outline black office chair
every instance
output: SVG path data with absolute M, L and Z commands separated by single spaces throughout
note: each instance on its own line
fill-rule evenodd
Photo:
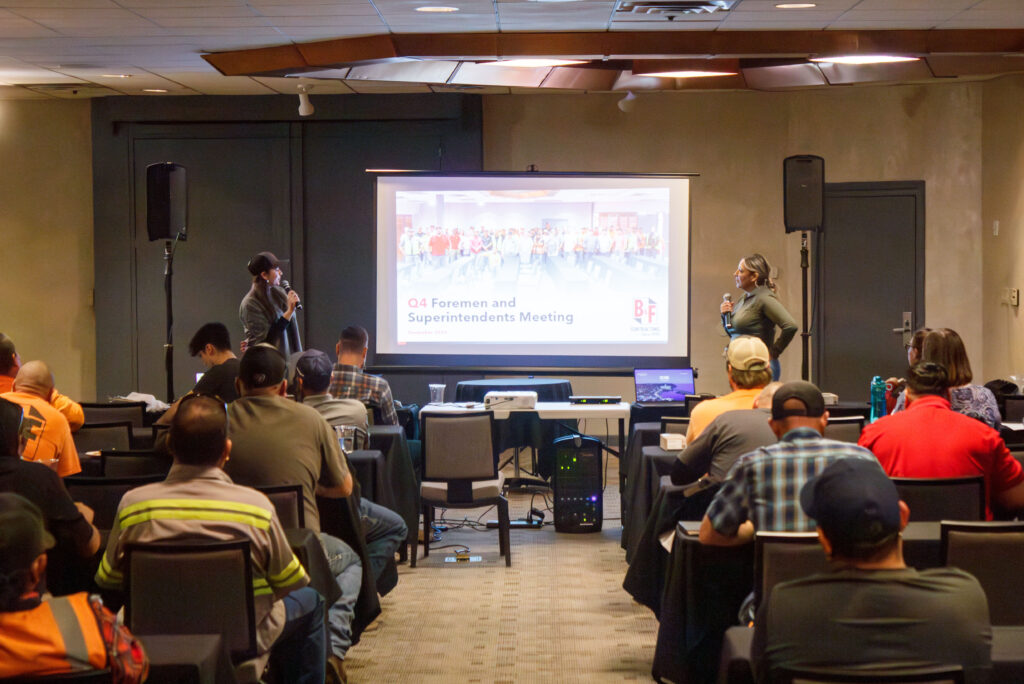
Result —
M 842 417 L 830 418 L 823 435 L 826 438 L 856 444 L 860 437 L 863 427 L 863 416 L 840 416 Z
M 112 684 L 112 675 L 110 669 L 92 670 L 32 676 L 28 675 L 8 678 L 0 678 L 0 684 L 39 684 L 43 682 L 66 682 L 104 684 Z
M 83 477 L 77 475 L 63 479 L 66 489 L 73 500 L 83 503 L 93 509 L 95 515 L 93 523 L 100 530 L 110 530 L 115 522 L 117 508 L 125 492 L 136 487 L 155 482 L 159 482 L 165 479 L 165 475 L 152 475 L 133 477 Z
M 662 416 L 660 420 L 660 430 L 661 434 L 668 433 L 675 433 L 686 434 L 689 424 L 689 417 L 675 416 Z
M 268 497 L 274 506 L 283 529 L 300 529 L 305 528 L 305 514 L 302 484 L 287 484 L 274 486 L 259 486 L 253 487 Z
M 1024 567 L 1024 522 L 960 522 L 942 521 L 940 526 L 942 558 L 945 565 L 957 567 L 975 576 L 986 592 L 992 625 L 1024 626 L 1024 593 L 1020 589 L 1019 576 L 1007 569 Z
M 115 451 L 103 450 L 100 456 L 100 472 L 102 476 L 116 478 L 158 475 L 166 476 L 173 463 L 173 458 L 168 454 L 151 450 L 137 450 Z
M 1009 396 L 1005 398 L 1005 422 L 1017 423 L 1024 422 L 1024 396 Z
M 85 425 L 103 423 L 129 421 L 133 427 L 143 427 L 146 408 L 146 403 L 141 401 L 135 402 L 117 402 L 105 403 L 91 403 L 85 402 L 81 403 L 85 417 Z
M 204 540 L 178 543 L 125 543 L 125 622 L 136 635 L 157 634 L 220 634 L 235 663 L 255 657 L 257 650 L 253 582 L 249 539 L 220 541 Z
M 81 454 L 94 451 L 111 450 L 125 451 L 131 448 L 132 423 L 127 419 L 122 421 L 86 424 L 73 434 L 73 439 L 77 452 Z
M 985 519 L 985 492 L 984 477 L 979 475 L 953 478 L 913 478 L 895 477 L 891 478 L 899 493 L 900 497 L 910 509 L 912 520 L 919 522 L 949 520 L 977 521 Z
M 848 670 L 833 668 L 778 668 L 773 671 L 770 681 L 775 684 L 964 684 L 964 673 L 961 666 L 943 666 L 907 669 L 887 670 L 881 665 L 880 669 L 862 670 Z
M 421 489 L 424 535 L 424 557 L 428 557 L 434 508 L 476 508 L 493 505 L 498 508 L 500 554 L 504 556 L 506 567 L 511 565 L 508 500 L 502 495 L 504 476 L 498 469 L 498 447 L 497 436 L 493 427 L 493 414 L 489 412 L 447 414 L 425 414 L 423 421 L 423 480 Z M 410 565 L 415 568 L 418 548 L 414 545 Z
M 755 536 L 754 557 L 754 580 L 755 610 L 770 593 L 771 589 L 778 583 L 811 575 L 828 570 L 828 561 L 815 532 L 757 532 Z

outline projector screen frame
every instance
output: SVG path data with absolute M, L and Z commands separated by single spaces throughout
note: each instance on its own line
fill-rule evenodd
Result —
M 445 372 L 483 372 L 501 374 L 519 374 L 530 372 L 545 375 L 553 374 L 604 375 L 631 375 L 634 367 L 688 367 L 690 363 L 690 338 L 692 311 L 689 305 L 692 258 L 692 190 L 688 189 L 686 212 L 686 334 L 685 347 L 688 353 L 683 355 L 575 355 L 467 354 L 381 353 L 377 351 L 377 319 L 381 314 L 378 305 L 378 276 L 373 280 L 373 295 L 375 319 L 370 338 L 367 366 L 378 372 L 398 373 L 436 372 L 439 368 Z M 657 173 L 503 171 L 455 171 L 366 169 L 372 177 L 374 192 L 374 221 L 373 260 L 375 267 L 379 264 L 378 211 L 378 178 L 383 177 L 466 177 L 579 178 L 612 179 L 617 178 L 695 180 L 701 176 L 697 172 Z

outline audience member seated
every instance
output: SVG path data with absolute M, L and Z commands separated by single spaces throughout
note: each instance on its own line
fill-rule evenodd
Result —
M 331 381 L 333 364 L 324 352 L 312 348 L 301 353 L 295 363 L 295 374 L 292 387 L 296 400 L 317 410 L 328 422 L 331 426 L 355 426 L 366 430 L 368 421 L 366 407 L 358 399 L 341 399 L 332 397 L 327 391 Z
M 980 420 L 998 431 L 1001 425 L 1001 419 L 997 400 L 991 390 L 981 385 L 971 384 L 973 377 L 972 371 L 963 341 L 953 329 L 945 328 L 932 330 L 925 328 L 915 334 L 914 341 L 908 351 L 908 362 L 912 365 L 918 361 L 924 361 L 937 363 L 945 367 L 948 374 L 949 398 L 952 410 Z M 904 393 L 898 399 L 892 413 L 901 411 L 906 407 L 907 399 Z M 920 343 L 919 352 L 915 352 L 914 345 Z
M 239 362 L 231 347 L 230 335 L 226 326 L 218 322 L 211 322 L 203 325 L 194 335 L 189 343 L 189 352 L 192 357 L 198 357 L 207 369 L 196 383 L 189 394 L 204 394 L 217 397 L 229 404 L 238 397 L 235 382 L 238 375 Z M 170 425 L 181 399 L 180 397 L 155 423 L 161 425 Z
M 728 411 L 715 417 L 694 441 L 680 452 L 671 472 L 672 484 L 683 485 L 703 478 L 709 485 L 722 483 L 739 457 L 760 447 L 775 443 L 777 439 L 769 424 L 771 403 L 775 392 L 783 383 L 773 381 L 761 391 L 754 402 L 754 408 Z
M 250 543 L 254 587 L 266 584 L 270 591 L 253 591 L 257 625 L 257 650 L 263 656 L 273 648 L 287 652 L 285 682 L 323 682 L 326 663 L 323 598 L 313 589 L 306 586 L 310 579 L 290 547 L 270 500 L 253 489 L 234 484 L 222 468 L 232 454 L 232 443 L 227 437 L 227 417 L 224 405 L 214 398 L 195 395 L 182 402 L 170 428 L 169 445 L 175 461 L 165 481 L 135 488 L 124 495 L 95 581 L 103 588 L 122 590 L 125 568 L 125 544 L 213 539 L 248 539 Z M 187 597 L 181 597 L 177 610 L 187 610 Z
M 705 544 L 726 546 L 747 543 L 753 539 L 755 530 L 768 531 L 813 531 L 814 523 L 801 510 L 795 494 L 805 482 L 839 459 L 852 458 L 867 460 L 882 472 L 876 459 L 869 451 L 853 444 L 822 438 L 828 418 L 821 392 L 815 385 L 802 381 L 784 383 L 773 395 L 770 427 L 779 440 L 778 444 L 762 447 L 741 457 L 735 464 L 710 505 L 700 527 L 700 541 Z
M 334 399 L 326 391 L 332 375 L 332 365 L 328 356 L 320 350 L 307 350 L 301 354 L 296 363 L 296 378 L 295 397 L 303 403 L 313 407 L 332 425 L 358 425 L 365 428 L 366 412 L 361 402 L 351 399 Z M 367 545 L 367 551 L 375 579 L 379 579 L 388 562 L 394 559 L 394 554 L 407 537 L 408 531 L 406 524 L 398 514 L 361 496 L 359 503 L 360 514 Z
M 336 350 L 338 361 L 334 368 L 328 393 L 337 398 L 354 398 L 366 405 L 377 406 L 380 410 L 381 424 L 396 425 L 398 421 L 395 405 L 388 382 L 383 378 L 365 373 L 363 369 L 368 349 L 368 332 L 360 326 L 350 326 L 342 331 Z
M 992 519 L 992 503 L 1011 512 L 1024 507 L 1024 468 L 1010 453 L 998 432 L 984 423 L 952 410 L 949 399 L 948 374 L 943 365 L 922 360 L 907 370 L 906 410 L 880 419 L 864 428 L 858 443 L 873 452 L 891 477 L 942 478 L 982 475 L 986 478 L 986 516 Z
M 726 368 L 728 379 L 732 392 L 721 397 L 700 402 L 691 411 L 686 437 L 687 445 L 692 444 L 715 417 L 727 411 L 753 408 L 755 400 L 762 389 L 771 382 L 770 354 L 766 345 L 760 338 L 749 336 L 740 336 L 731 340 L 728 347 Z
M 27 435 L 27 441 L 22 454 L 22 459 L 39 462 L 52 467 L 62 478 L 82 471 L 67 419 L 51 403 L 54 390 L 53 376 L 45 363 L 41 361 L 30 361 L 21 367 L 14 381 L 14 390 L 2 395 L 3 398 L 18 404 L 23 408 L 23 430 Z
M 148 661 L 141 646 L 124 626 L 118 624 L 114 615 L 104 607 L 99 599 L 83 592 L 44 600 L 38 590 L 47 566 L 46 551 L 54 546 L 54 537 L 45 529 L 42 515 L 35 505 L 16 493 L 0 493 L 0 679 L 23 676 L 38 676 L 42 682 L 49 676 L 74 671 L 109 668 L 122 674 L 116 681 L 131 684 L 142 682 L 148 673 Z
M 21 366 L 21 361 L 12 340 L 0 332 L 0 395 L 12 391 L 14 380 Z M 80 404 L 61 394 L 55 388 L 50 399 L 51 405 L 63 414 L 67 420 L 71 430 L 76 432 L 85 422 L 84 412 Z
M 92 558 L 100 547 L 100 534 L 92 524 L 93 511 L 84 504 L 73 502 L 59 477 L 53 470 L 39 463 L 20 460 L 26 439 L 21 434 L 22 406 L 0 398 L 0 492 L 15 492 L 26 498 L 41 511 L 47 530 L 55 537 L 56 545 L 50 550 L 48 565 L 50 571 L 46 588 L 54 594 L 67 593 L 77 567 L 61 567 L 76 564 L 79 559 Z M 84 582 L 72 588 L 77 589 L 87 588 Z
M 228 406 L 229 436 L 233 444 L 232 458 L 225 469 L 237 483 L 253 486 L 302 484 L 305 526 L 318 533 L 343 596 L 328 609 L 332 667 L 341 678 L 345 675 L 342 663 L 352 641 L 351 624 L 362 581 L 362 564 L 356 552 L 341 540 L 321 532 L 316 496 L 339 498 L 352 494 L 353 482 L 334 431 L 316 410 L 286 398 L 286 358 L 272 345 L 261 343 L 248 348 L 241 358 L 237 382 L 239 398 Z
M 900 535 L 911 513 L 899 498 L 895 486 L 876 466 L 866 461 L 845 459 L 835 462 L 805 484 L 799 494 L 803 513 L 815 520 L 820 543 L 833 565 L 831 571 L 776 585 L 757 611 L 751 659 L 758 682 L 769 682 L 772 670 L 781 667 L 830 667 L 856 669 L 961 665 L 968 683 L 989 682 L 991 631 L 986 595 L 976 579 L 960 569 L 945 567 L 919 571 L 905 566 Z

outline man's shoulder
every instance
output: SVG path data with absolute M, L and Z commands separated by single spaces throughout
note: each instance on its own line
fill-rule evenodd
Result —
M 152 483 L 135 488 L 126 492 L 122 499 L 121 508 L 138 505 L 143 505 L 150 501 L 171 499 L 182 502 L 208 500 L 258 507 L 271 512 L 275 510 L 271 501 L 261 492 L 253 488 L 237 484 L 228 479 L 192 478 L 185 477 L 166 482 Z

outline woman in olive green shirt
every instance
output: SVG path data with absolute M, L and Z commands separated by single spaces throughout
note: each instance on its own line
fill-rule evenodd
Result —
M 726 325 L 726 331 L 730 336 L 749 335 L 758 337 L 764 341 L 770 352 L 773 380 L 778 380 L 781 372 L 778 358 L 793 338 L 797 330 L 796 322 L 779 301 L 775 293 L 777 288 L 770 276 L 770 267 L 764 256 L 755 253 L 740 260 L 734 275 L 737 288 L 745 291 L 745 295 L 734 305 L 732 301 L 723 302 L 720 309 L 723 314 L 732 313 L 731 327 Z M 776 325 L 780 330 L 779 336 L 775 336 Z

